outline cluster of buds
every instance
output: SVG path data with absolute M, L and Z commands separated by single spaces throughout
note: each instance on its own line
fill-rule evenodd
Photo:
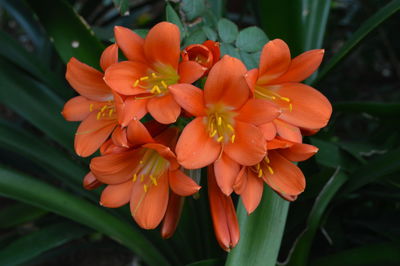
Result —
M 180 31 L 176 25 L 163 21 L 153 27 L 145 38 L 124 27 L 115 27 L 115 43 L 105 49 L 100 59 L 101 72 L 73 58 L 68 62 L 66 77 L 71 86 L 81 95 L 66 102 L 62 113 L 67 121 L 82 121 L 75 135 L 75 152 L 84 158 L 100 150 L 100 156 L 91 159 L 90 171 L 83 180 L 85 189 L 94 189 L 105 184 L 99 203 L 104 207 L 117 208 L 129 203 L 132 216 L 138 225 L 145 229 L 153 229 L 161 224 L 161 233 L 164 238 L 171 237 L 177 226 L 182 208 L 184 197 L 195 194 L 201 187 L 190 177 L 186 175 L 188 169 L 208 168 L 207 183 L 211 214 L 217 239 L 223 249 L 228 250 L 236 245 L 239 239 L 239 228 L 231 196 L 233 192 L 239 195 L 248 213 L 253 212 L 260 203 L 265 183 L 286 200 L 295 200 L 305 187 L 304 175 L 294 162 L 306 160 L 317 152 L 317 147 L 302 143 L 303 135 L 315 133 L 327 124 L 332 110 L 329 101 L 318 91 L 300 82 L 310 76 L 320 65 L 324 50 L 314 50 L 303 53 L 292 60 L 289 49 L 285 42 L 278 39 L 268 42 L 262 50 L 258 69 L 248 70 L 240 60 L 226 55 L 220 58 L 219 43 L 209 40 L 201 44 L 193 44 L 180 51 Z M 118 53 L 121 49 L 126 61 L 119 60 Z

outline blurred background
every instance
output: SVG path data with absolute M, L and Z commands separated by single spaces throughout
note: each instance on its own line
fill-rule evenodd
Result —
M 328 127 L 304 141 L 319 146 L 320 152 L 310 160 L 300 164 L 308 182 L 306 191 L 290 207 L 278 259 L 284 263 L 292 249 L 297 256 L 289 261 L 288 265 L 400 265 L 400 122 L 400 74 L 399 1 L 373 0 L 295 1 L 224 1 L 207 1 L 203 8 L 192 3 L 189 7 L 179 0 L 166 2 L 162 0 L 113 1 L 109 0 L 43 1 L 0 0 L 0 261 L 1 265 L 141 265 L 141 255 L 133 254 L 128 246 L 115 241 L 106 233 L 80 225 L 80 216 L 69 210 L 52 211 L 40 206 L 48 202 L 65 200 L 53 188 L 96 204 L 100 190 L 90 193 L 81 188 L 80 181 L 86 173 L 88 160 L 73 156 L 73 137 L 77 124 L 65 122 L 60 114 L 64 102 L 76 94 L 64 80 L 66 60 L 75 50 L 88 65 L 96 66 L 103 44 L 113 43 L 113 26 L 121 25 L 145 34 L 145 30 L 166 18 L 166 3 L 178 14 L 188 31 L 186 40 L 193 41 L 209 37 L 211 33 L 199 34 L 196 28 L 210 11 L 218 18 L 222 16 L 234 22 L 241 29 L 255 24 L 264 30 L 269 39 L 281 38 L 288 42 L 293 57 L 309 49 L 324 48 L 326 56 L 318 74 L 306 81 L 327 96 L 332 103 L 334 112 Z M 222 265 L 226 255 L 217 245 L 212 233 L 205 190 L 198 200 L 188 199 L 181 222 L 182 226 L 171 240 L 163 241 L 156 231 L 144 233 L 154 245 L 169 245 L 178 253 L 175 264 L 186 264 L 208 259 L 211 264 L 192 264 L 197 265 Z M 75 11 L 90 27 L 93 34 L 87 34 L 89 49 L 82 49 L 82 41 L 74 41 L 74 36 L 88 29 L 81 27 L 81 20 L 69 20 Z M 110 210 L 111 215 L 132 224 L 124 215 Z M 37 180 L 51 186 L 50 191 L 30 180 Z M 193 219 L 198 225 L 196 233 L 192 233 Z M 45 194 L 38 202 L 34 194 Z M 230 53 L 229 46 L 225 46 L 222 53 Z M 73 203 L 79 212 L 80 202 Z M 313 17 L 305 25 L 300 22 Z M 180 245 L 188 245 L 184 251 Z M 198 235 L 186 237 L 187 233 Z

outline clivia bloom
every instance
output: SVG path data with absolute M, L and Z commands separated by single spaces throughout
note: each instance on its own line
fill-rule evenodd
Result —
M 255 210 L 261 199 L 265 182 L 282 197 L 288 200 L 294 200 L 298 195 L 304 191 L 305 187 L 305 178 L 299 167 L 292 162 L 304 161 L 314 155 L 319 150 L 315 146 L 293 142 L 278 137 L 267 142 L 268 154 L 258 163 L 251 166 L 242 166 L 240 172 L 235 181 L 234 189 L 237 194 L 240 194 L 244 205 L 249 214 Z
M 102 192 L 100 203 L 105 207 L 114 208 L 120 207 L 130 202 L 131 214 L 140 227 L 147 229 L 152 229 L 158 226 L 165 215 L 169 201 L 170 189 L 176 194 L 182 196 L 187 196 L 195 193 L 201 188 L 192 179 L 188 177 L 180 170 L 179 165 L 176 160 L 175 154 L 171 151 L 176 141 L 177 129 L 172 127 L 168 128 L 153 138 L 147 130 L 139 121 L 136 120 L 136 126 L 131 126 L 127 136 L 131 136 L 130 142 L 135 141 L 131 148 L 126 148 L 121 151 L 100 156 L 93 159 L 90 164 L 91 171 L 100 182 L 108 185 Z
M 178 103 L 187 111 L 196 117 L 183 130 L 176 147 L 177 158 L 179 163 L 187 169 L 194 169 L 206 166 L 215 162 L 215 170 L 217 183 L 227 196 L 231 193 L 234 180 L 239 170 L 236 164 L 251 165 L 258 163 L 266 154 L 266 147 L 262 132 L 257 126 L 271 121 L 279 115 L 279 110 L 267 101 L 258 99 L 249 99 L 250 91 L 244 77 L 247 69 L 240 60 L 229 56 L 224 56 L 211 70 L 205 84 L 204 92 L 198 88 L 189 84 L 179 84 L 170 86 L 170 91 Z
M 80 95 L 69 100 L 65 105 L 62 114 L 67 121 L 82 121 L 76 133 L 75 140 L 75 150 L 78 155 L 84 157 L 91 155 L 103 144 L 118 125 L 118 120 L 122 114 L 122 110 L 114 100 L 115 96 L 119 97 L 106 85 L 103 79 L 103 73 L 73 58 L 67 64 L 66 78 L 70 84 Z M 100 65 L 104 71 L 113 64 L 117 63 L 118 59 L 118 46 L 114 44 L 106 48 L 103 53 L 100 60 Z
M 116 41 L 122 51 L 129 61 L 124 61 L 114 65 L 107 69 L 104 79 L 107 84 L 114 90 L 123 95 L 130 95 L 135 96 L 132 104 L 136 106 L 135 110 L 142 115 L 135 114 L 139 120 L 148 112 L 159 122 L 165 124 L 174 123 L 177 119 L 181 111 L 180 107 L 169 92 L 170 85 L 181 83 L 192 83 L 201 77 L 207 69 L 194 61 L 189 61 L 179 62 L 180 58 L 180 34 L 179 29 L 176 25 L 166 22 L 161 22 L 153 27 L 144 39 L 130 30 L 126 28 L 118 26 L 114 29 Z
M 183 50 L 181 54 L 182 58 L 182 61 L 194 61 L 198 63 L 207 69 L 204 75 L 208 74 L 208 73 L 211 68 L 220 58 L 220 43 L 210 40 L 206 40 L 203 44 L 192 44 L 188 46 Z
M 301 135 L 300 128 L 315 130 L 319 129 L 325 126 L 329 120 L 332 110 L 331 105 L 324 95 L 310 86 L 300 83 L 311 75 L 319 66 L 323 58 L 324 50 L 320 49 L 308 51 L 292 59 L 291 58 L 290 51 L 286 43 L 280 39 L 276 39 L 267 43 L 264 47 L 261 54 L 259 68 L 251 70 L 247 73 L 247 80 L 255 98 L 267 100 L 279 106 L 282 112 L 278 120 L 273 121 L 276 127 L 280 136 L 296 142 L 301 142 Z

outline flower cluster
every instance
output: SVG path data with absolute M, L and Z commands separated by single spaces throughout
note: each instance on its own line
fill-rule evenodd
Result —
M 294 162 L 306 160 L 317 152 L 317 147 L 302 143 L 303 135 L 315 133 L 327 124 L 332 111 L 329 101 L 315 89 L 300 82 L 310 76 L 319 66 L 323 57 L 323 50 L 308 51 L 292 59 L 287 45 L 279 39 L 268 42 L 263 48 L 258 69 L 248 70 L 240 60 L 226 55 L 220 58 L 219 44 L 212 41 L 191 45 L 181 51 L 179 29 L 173 23 L 161 22 L 153 27 L 144 39 L 124 27 L 115 27 L 115 43 L 106 48 L 100 59 L 101 72 L 73 58 L 68 62 L 66 76 L 71 85 L 80 95 L 66 102 L 62 113 L 67 121 L 82 121 L 75 135 L 75 149 L 77 154 L 84 157 L 90 156 L 100 148 L 100 156 L 91 159 L 90 171 L 82 182 L 86 189 L 93 189 L 105 184 L 100 201 L 101 206 L 116 208 L 129 203 L 132 216 L 141 228 L 154 229 L 162 222 L 161 235 L 166 238 L 172 235 L 178 223 L 184 197 L 195 194 L 201 188 L 193 179 L 186 175 L 188 169 L 199 169 L 207 166 L 207 183 L 211 214 L 217 239 L 222 248 L 228 250 L 236 245 L 239 239 L 239 229 L 234 206 L 231 197 L 232 192 L 239 194 L 249 215 L 257 208 L 261 199 L 265 183 L 285 199 L 292 201 L 305 189 L 305 177 Z M 117 50 L 121 50 L 127 60 L 119 60 Z

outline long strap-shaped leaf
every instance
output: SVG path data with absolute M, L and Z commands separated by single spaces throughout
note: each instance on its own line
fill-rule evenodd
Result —
M 284 265 L 291 266 L 298 266 L 307 265 L 310 249 L 313 242 L 314 236 L 318 229 L 323 215 L 329 203 L 333 197 L 339 189 L 348 179 L 346 175 L 338 169 L 336 173 L 332 176 L 318 196 L 314 204 L 307 221 L 307 227 L 296 241 L 290 253 L 289 257 L 287 261 Z
M 104 210 L 90 203 L 75 196 L 71 195 L 40 181 L 34 179 L 16 171 L 0 167 L 0 195 L 8 197 L 34 205 L 71 219 L 101 232 L 116 240 L 133 251 L 149 265 L 169 265 L 167 259 L 140 233 L 127 223 L 118 219 Z
M 256 210 L 251 215 L 247 215 L 246 211 L 242 203 L 240 203 L 237 211 L 240 227 L 241 237 L 238 245 L 230 253 L 227 259 L 226 266 L 241 266 L 245 265 L 260 266 L 272 266 L 276 264 L 287 215 L 289 203 L 281 198 L 274 192 L 269 187 L 265 186 L 262 201 Z
M 382 8 L 365 22 L 362 25 L 352 36 L 345 44 L 340 50 L 328 63 L 322 70 L 314 82 L 315 84 L 322 79 L 342 60 L 370 33 L 380 25 L 394 14 L 400 10 L 400 0 L 394 0 Z

